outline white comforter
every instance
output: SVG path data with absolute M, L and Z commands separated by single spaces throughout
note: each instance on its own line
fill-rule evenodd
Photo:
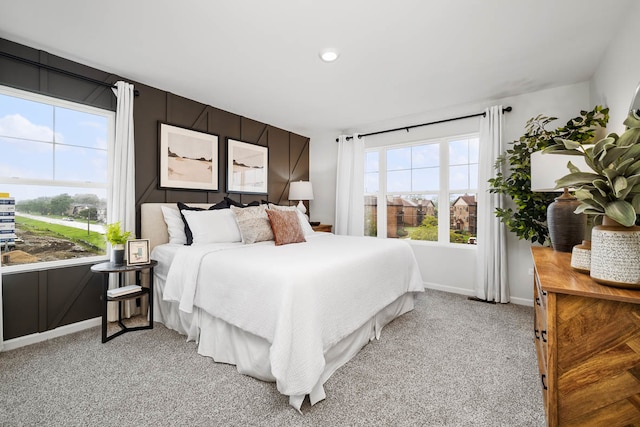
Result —
M 309 394 L 324 370 L 324 351 L 361 326 L 379 311 L 406 292 L 423 292 L 423 284 L 413 253 L 408 243 L 400 240 L 339 236 L 327 233 L 316 233 L 305 243 L 276 246 L 272 241 L 249 245 L 201 245 L 181 248 L 175 257 L 168 274 L 163 299 L 178 302 L 182 311 L 191 312 L 194 307 L 199 307 L 214 316 L 265 339 L 271 344 L 270 355 L 272 370 L 280 393 L 291 396 Z

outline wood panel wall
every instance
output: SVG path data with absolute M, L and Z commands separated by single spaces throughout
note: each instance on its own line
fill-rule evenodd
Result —
M 139 93 L 134 102 L 134 112 L 137 224 L 136 235 L 140 232 L 139 218 L 140 204 L 147 202 L 218 202 L 226 196 L 226 137 L 269 147 L 269 179 L 267 195 L 250 195 L 228 194 L 232 199 L 246 203 L 256 200 L 268 200 L 275 203 L 290 204 L 287 199 L 289 182 L 296 180 L 309 180 L 309 138 L 152 87 L 71 61 L 57 56 L 0 38 L 0 51 L 59 68 L 100 81 L 112 83 L 122 79 L 134 84 Z M 3 311 L 4 338 L 9 339 L 44 331 L 67 324 L 100 316 L 99 278 L 90 276 L 90 264 L 72 267 L 3 275 Z M 158 122 L 219 135 L 219 192 L 179 190 L 163 190 L 158 188 Z M 110 88 L 0 56 L 0 84 L 114 111 L 116 107 L 116 99 Z
M 136 99 L 134 108 L 136 153 L 136 205 L 148 202 L 171 202 L 214 203 L 220 201 L 226 196 L 243 203 L 265 200 L 281 204 L 291 204 L 287 201 L 289 182 L 297 180 L 308 180 L 309 172 L 309 138 L 207 105 L 166 92 L 136 83 L 136 87 L 140 92 L 140 96 Z M 159 122 L 194 130 L 219 135 L 219 192 L 158 189 L 158 140 Z M 227 138 L 269 147 L 268 195 L 240 194 L 226 193 Z

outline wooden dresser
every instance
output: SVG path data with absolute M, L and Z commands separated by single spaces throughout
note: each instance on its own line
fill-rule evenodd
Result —
M 551 248 L 532 247 L 535 271 L 534 279 L 535 341 L 548 426 L 615 426 L 640 425 L 640 292 L 603 286 L 596 283 L 587 275 L 574 271 L 570 266 L 571 253 L 554 252 Z

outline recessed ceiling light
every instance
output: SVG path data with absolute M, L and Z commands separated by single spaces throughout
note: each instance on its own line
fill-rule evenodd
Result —
M 339 55 L 338 51 L 334 49 L 330 48 L 328 48 L 320 51 L 319 55 L 321 59 L 325 62 L 332 62 L 338 59 Z

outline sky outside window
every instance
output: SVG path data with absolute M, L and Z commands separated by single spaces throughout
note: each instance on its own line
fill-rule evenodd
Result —
M 439 144 L 424 144 L 387 150 L 387 191 L 392 192 L 402 192 L 437 191 L 439 187 Z
M 55 181 L 77 182 L 78 187 L 66 187 L 69 194 L 98 193 L 102 199 L 106 194 L 107 172 L 107 150 L 109 130 L 109 120 L 107 116 L 46 103 L 0 93 L 0 178 L 34 180 L 43 180 L 42 185 L 28 185 L 0 184 L 0 192 L 8 192 L 17 199 L 23 200 L 37 197 L 58 195 L 63 188 L 55 186 Z

